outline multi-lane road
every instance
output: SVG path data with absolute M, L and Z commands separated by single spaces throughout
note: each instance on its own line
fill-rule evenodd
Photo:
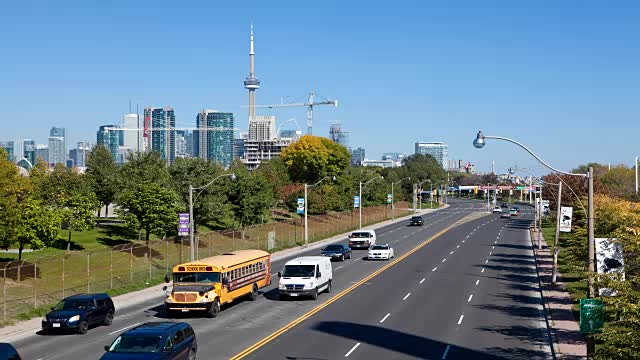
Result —
M 487 206 L 481 202 L 452 200 L 448 208 L 424 216 L 425 226 L 410 228 L 405 220 L 378 229 L 378 243 L 389 243 L 394 247 L 396 259 L 390 262 L 374 262 L 363 259 L 367 251 L 354 251 L 353 259 L 333 264 L 333 288 L 331 294 L 322 294 L 317 301 L 307 300 L 279 301 L 277 297 L 277 276 L 257 301 L 242 301 L 226 307 L 215 319 L 190 316 L 177 319 L 192 324 L 198 339 L 198 359 L 224 359 L 239 355 L 256 359 L 335 359 L 340 358 L 381 359 L 417 358 L 426 359 L 552 358 L 552 356 L 528 231 L 531 214 L 526 212 L 516 219 L 501 219 L 496 215 L 478 216 Z M 98 359 L 108 344 L 122 331 L 144 322 L 165 320 L 162 308 L 163 293 L 159 293 L 157 298 L 119 311 L 111 327 L 97 327 L 85 335 L 35 335 L 19 340 L 14 344 L 26 359 Z M 311 250 L 272 262 L 274 274 L 292 257 L 317 254 L 319 250 Z

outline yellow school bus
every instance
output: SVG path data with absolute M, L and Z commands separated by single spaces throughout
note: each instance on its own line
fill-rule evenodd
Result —
M 242 296 L 248 296 L 252 300 L 257 299 L 259 289 L 271 284 L 271 273 L 270 254 L 260 250 L 239 250 L 236 251 L 174 266 L 172 270 L 172 279 L 167 274 L 166 281 L 173 280 L 173 287 L 164 302 L 165 313 L 169 316 L 177 312 L 185 312 L 198 311 L 205 312 L 211 317 L 215 317 L 220 310 L 221 305 L 229 303 Z

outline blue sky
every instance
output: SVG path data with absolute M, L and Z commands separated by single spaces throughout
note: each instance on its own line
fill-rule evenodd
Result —
M 484 150 L 477 150 L 470 145 L 479 128 L 489 135 L 509 136 L 530 146 L 549 162 L 564 170 L 589 161 L 631 164 L 640 151 L 638 144 L 639 119 L 640 2 L 545 1 L 414 1 L 383 2 L 367 1 L 268 1 L 223 2 L 213 1 L 20 1 L 3 4 L 0 16 L 0 103 L 3 109 L 0 125 L 0 141 L 29 137 L 45 144 L 50 126 L 66 126 L 70 145 L 84 138 L 94 142 L 98 125 L 118 123 L 131 102 L 143 106 L 173 106 L 180 125 L 194 125 L 198 109 L 209 108 L 235 112 L 237 127 L 247 127 L 247 93 L 241 84 L 248 71 L 248 26 L 253 21 L 256 33 L 256 72 L 263 85 L 257 92 L 257 103 L 279 103 L 282 97 L 301 100 L 311 90 L 326 98 L 338 98 L 340 107 L 317 107 L 313 134 L 327 136 L 330 121 L 339 120 L 350 134 L 351 147 L 365 146 L 368 158 L 377 158 L 384 152 L 412 152 L 414 141 L 441 141 L 448 142 L 451 156 L 474 162 L 482 170 L 489 170 L 493 158 L 499 171 L 515 165 L 543 171 L 526 153 L 505 142 L 490 142 Z M 261 115 L 277 114 L 279 122 L 295 117 L 303 129 L 307 127 L 305 108 L 261 111 Z

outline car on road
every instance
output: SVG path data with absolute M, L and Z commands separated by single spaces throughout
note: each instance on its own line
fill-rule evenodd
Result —
M 22 359 L 18 353 L 14 346 L 8 343 L 0 343 L 0 360 L 22 360 Z
M 195 333 L 192 327 L 187 322 L 149 322 L 137 326 L 124 332 L 113 341 L 112 344 L 104 348 L 106 352 L 100 359 L 105 360 L 131 359 L 178 360 L 196 360 L 197 344 Z
M 510 212 L 503 212 L 502 214 L 501 212 L 500 218 L 504 218 L 508 219 L 511 218 L 512 214 L 511 216 Z
M 498 206 L 495 206 L 492 211 L 494 213 L 500 213 L 502 212 L 502 208 Z
M 424 225 L 424 221 L 422 216 L 412 216 L 409 224 L 411 226 L 416 225 L 420 226 Z
M 309 256 L 305 257 L 300 257 L 289 261 L 285 264 L 282 272 L 278 272 L 279 281 L 278 290 L 278 295 L 281 300 L 289 297 L 310 296 L 315 300 L 318 298 L 319 293 L 325 291 L 330 294 L 332 287 L 332 271 L 331 262 L 329 258 L 322 256 Z
M 388 260 L 394 257 L 394 251 L 392 247 L 388 244 L 382 244 L 378 245 L 374 245 L 368 250 L 367 260 L 383 259 Z
M 376 234 L 375 230 L 358 230 L 353 232 L 349 237 L 349 247 L 352 249 L 360 248 L 363 249 L 367 249 L 372 246 L 376 244 Z
M 332 259 L 343 261 L 351 258 L 352 254 L 351 248 L 345 245 L 337 244 L 329 245 L 323 249 L 321 254 Z
M 515 208 L 511 208 L 509 212 L 511 216 L 518 216 L 519 214 L 519 209 Z
M 92 325 L 103 325 L 108 326 L 112 323 L 115 312 L 115 307 L 113 302 L 107 293 L 97 293 L 95 294 L 81 294 L 70 296 L 59 302 L 56 306 L 52 307 L 50 312 L 43 317 L 42 322 L 42 327 L 43 331 L 64 330 L 77 332 L 84 335 Z

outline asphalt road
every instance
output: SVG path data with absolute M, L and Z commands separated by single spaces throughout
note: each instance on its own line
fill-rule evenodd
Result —
M 454 228 L 325 308 L 261 347 L 247 357 L 253 359 L 476 359 L 542 359 L 553 358 L 545 320 L 532 250 L 527 229 L 532 215 L 528 208 L 520 218 L 509 220 L 494 215 L 475 220 Z
M 333 290 L 331 294 L 321 294 L 317 301 L 302 299 L 290 301 L 278 301 L 277 296 L 277 279 L 275 273 L 281 269 L 286 261 L 299 256 L 320 254 L 318 249 L 273 262 L 272 267 L 274 275 L 272 285 L 261 290 L 262 296 L 256 301 L 239 301 L 223 308 L 221 313 L 214 319 L 190 315 L 170 320 L 190 322 L 196 332 L 199 346 L 198 359 L 222 359 L 231 357 L 338 294 L 384 266 L 388 263 L 362 260 L 367 251 L 354 251 L 354 259 L 333 263 Z M 163 293 L 159 293 L 157 298 L 116 312 L 116 318 L 111 326 L 91 329 L 87 335 L 34 335 L 13 343 L 25 359 L 97 359 L 104 353 L 103 346 L 111 343 L 119 333 L 144 322 L 166 320 L 162 308 Z M 378 243 L 390 243 L 394 248 L 396 257 L 400 257 L 428 238 L 473 213 L 485 210 L 483 202 L 450 199 L 450 207 L 424 216 L 426 225 L 419 227 L 409 227 L 405 221 L 389 225 L 377 230 Z M 395 272 L 400 263 L 373 279 L 372 283 L 366 283 L 348 296 L 354 303 L 340 306 L 348 308 L 354 306 L 348 313 L 368 313 L 375 308 L 358 308 L 359 302 L 365 300 L 368 304 L 372 299 L 360 299 L 352 294 L 358 294 L 365 289 L 377 288 L 380 280 L 387 277 L 389 272 Z M 429 254 L 448 245 L 451 240 L 444 240 L 439 238 L 418 252 Z M 295 335 L 310 323 L 302 323 L 300 327 L 290 331 Z M 332 314 L 336 304 L 331 304 L 325 311 Z M 405 283 L 409 274 L 400 275 L 404 279 L 396 284 Z M 439 286 L 437 282 L 429 285 L 425 282 L 424 286 Z M 342 316 L 329 319 L 343 321 Z M 274 358 L 283 358 L 284 351 Z M 339 299 L 339 303 L 345 303 L 345 299 Z M 494 215 L 483 219 L 494 219 Z M 266 345 L 265 352 L 272 347 Z M 440 292 L 441 288 L 432 290 Z M 375 295 L 381 296 L 384 291 Z

